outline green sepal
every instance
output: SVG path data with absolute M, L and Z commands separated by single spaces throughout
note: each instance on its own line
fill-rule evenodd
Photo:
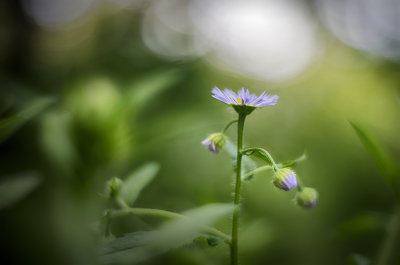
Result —
M 245 105 L 232 105 L 232 106 L 239 115 L 248 115 L 253 112 L 256 108 L 257 107 Z

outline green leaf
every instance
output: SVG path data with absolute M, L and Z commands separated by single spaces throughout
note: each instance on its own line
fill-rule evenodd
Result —
M 129 87 L 126 93 L 125 98 L 127 104 L 129 108 L 139 109 L 143 106 L 147 104 L 150 100 L 163 91 L 174 84 L 179 80 L 181 76 L 179 72 L 175 70 L 168 70 L 154 73 L 146 76 L 141 79 L 136 81 L 131 85 Z
M 293 160 L 289 160 L 281 163 L 277 165 L 281 168 L 292 167 L 294 166 L 298 163 L 306 160 L 307 158 L 307 156 L 305 152 L 301 155 L 301 156 Z
M 32 100 L 26 104 L 24 108 L 19 111 L 14 115 L 0 120 L 0 143 L 7 139 L 11 135 L 28 121 L 37 115 L 47 107 L 54 101 L 52 98 L 47 98 L 43 97 L 41 98 L 37 98 Z
M 5 208 L 10 207 L 19 201 L 23 199 L 33 190 L 39 185 L 40 179 L 38 175 L 31 173 L 25 173 L 27 174 L 15 176 L 11 178 L 0 181 L 0 210 Z
M 121 191 L 121 197 L 128 205 L 132 205 L 135 201 L 139 195 L 142 189 L 144 188 L 151 182 L 158 172 L 160 167 L 158 163 L 151 162 L 144 165 L 132 173 L 126 178 L 124 180 Z
M 229 204 L 211 204 L 190 210 L 183 213 L 184 217 L 171 220 L 163 224 L 159 229 L 147 232 L 143 232 L 128 234 L 105 244 L 101 251 L 102 264 L 106 264 L 118 262 L 128 262 L 135 264 L 143 261 L 155 255 L 158 255 L 190 243 L 196 238 L 200 236 L 206 226 L 210 225 L 223 215 L 231 214 L 233 210 L 233 206 Z
M 43 150 L 51 162 L 57 169 L 58 174 L 62 177 L 62 174 L 69 175 L 73 174 L 74 166 L 77 161 L 78 154 L 71 135 L 71 120 L 70 113 L 63 111 L 48 111 L 41 116 L 41 127 L 40 140 L 42 144 Z
M 247 156 L 243 156 L 242 159 L 242 177 L 243 177 L 248 173 L 252 171 L 257 168 L 257 166 L 255 162 L 251 158 Z M 237 147 L 228 139 L 226 139 L 226 142 L 224 148 L 232 158 L 234 167 L 236 167 Z M 248 176 L 245 180 L 249 180 L 253 177 L 252 176 Z
M 351 254 L 348 259 L 348 265 L 370 265 L 371 263 L 371 261 L 367 258 L 361 255 L 357 254 Z
M 390 186 L 397 190 L 397 194 L 400 195 L 400 191 L 399 180 L 397 179 L 399 171 L 396 165 L 395 159 L 393 158 L 377 140 L 367 133 L 365 129 L 364 129 L 352 122 L 350 122 L 351 125 L 364 146 L 374 162 L 378 168 L 380 172 Z

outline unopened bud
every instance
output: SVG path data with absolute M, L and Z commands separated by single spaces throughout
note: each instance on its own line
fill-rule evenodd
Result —
M 273 181 L 274 185 L 279 188 L 283 190 L 288 191 L 297 186 L 297 180 L 295 172 L 289 168 L 282 168 L 275 172 L 275 173 Z
M 225 135 L 222 133 L 216 133 L 212 134 L 204 140 L 203 139 L 202 144 L 206 146 L 209 150 L 211 152 L 214 154 L 218 154 L 218 153 L 224 146 L 226 141 L 225 139 Z
M 296 200 L 297 204 L 305 208 L 311 208 L 315 207 L 317 202 L 318 196 L 318 192 L 313 188 L 306 187 L 299 191 L 296 196 Z
M 116 177 L 115 177 L 108 181 L 107 183 L 106 190 L 106 194 L 111 198 L 113 198 L 119 195 L 120 190 L 122 186 L 122 180 Z

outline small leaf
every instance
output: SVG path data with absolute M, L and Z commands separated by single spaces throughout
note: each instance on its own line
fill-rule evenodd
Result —
M 292 167 L 296 165 L 298 163 L 306 160 L 307 158 L 307 156 L 305 152 L 301 155 L 301 156 L 293 160 L 289 160 L 281 163 L 277 165 L 279 166 L 277 167 L 283 168 L 288 167 Z
M 357 254 L 351 254 L 348 259 L 348 265 L 370 265 L 371 263 L 371 261 L 367 258 L 361 255 Z
M 134 233 L 123 236 L 105 244 L 102 249 L 102 263 L 106 264 L 118 262 L 130 262 L 134 264 L 144 261 L 152 256 L 161 254 L 184 245 L 189 244 L 203 232 L 205 226 L 211 225 L 218 218 L 228 214 L 232 213 L 233 209 L 232 205 L 228 204 L 210 204 L 198 208 L 192 209 L 183 213 L 184 217 L 171 220 L 163 224 L 159 229 L 147 232 Z
M 389 185 L 394 188 L 394 189 L 400 197 L 400 191 L 399 180 L 397 179 L 399 172 L 395 160 L 380 143 L 363 129 L 359 126 L 352 122 L 350 122 L 351 125 L 364 146 L 381 173 Z
M 242 159 L 242 177 L 243 177 L 248 173 L 254 170 L 257 166 L 255 162 L 251 158 L 247 156 L 243 156 Z M 234 166 L 235 167 L 236 167 L 237 147 L 228 139 L 226 139 L 226 142 L 224 148 L 232 158 Z M 253 177 L 252 176 L 248 176 L 245 180 L 249 180 Z
M 0 183 L 0 209 L 12 206 L 19 201 L 23 199 L 33 190 L 38 186 L 40 182 L 40 178 L 36 174 L 30 173 L 26 173 L 26 174 L 14 177 L 9 179 L 3 180 Z
M 37 98 L 30 101 L 32 102 L 27 103 L 26 106 L 13 116 L 0 120 L 0 143 L 4 141 L 23 125 L 42 111 L 51 104 L 54 100 L 50 98 L 46 98 Z
M 139 195 L 142 189 L 146 187 L 156 175 L 158 172 L 160 167 L 158 163 L 152 162 L 144 165 L 129 175 L 124 181 L 121 192 L 121 197 L 128 205 L 132 205 L 135 201 Z

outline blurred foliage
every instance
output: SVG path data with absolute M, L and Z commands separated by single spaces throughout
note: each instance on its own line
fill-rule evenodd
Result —
M 134 264 L 142 262 L 150 257 L 164 253 L 168 251 L 189 243 L 195 238 L 199 236 L 204 227 L 212 224 L 217 218 L 225 215 L 232 214 L 233 208 L 231 204 L 211 204 L 186 211 L 181 214 L 186 217 L 172 220 L 165 223 L 158 229 L 151 231 L 130 233 L 106 243 L 103 247 L 101 252 L 102 256 L 102 263 L 108 264 L 112 264 L 116 262 L 127 262 Z
M 25 197 L 34 189 L 38 186 L 40 182 L 40 178 L 35 174 L 25 174 L 21 176 L 16 176 L 12 178 L 5 180 L 0 181 L 0 210 L 4 208 L 9 207 L 21 200 Z
M 121 197 L 128 205 L 132 205 L 135 201 L 139 195 L 141 191 L 155 176 L 159 169 L 159 164 L 152 162 L 154 163 L 148 163 L 129 175 L 125 180 L 121 192 Z
M 57 28 L 42 27 L 23 11 L 26 1 L 3 1 L 0 5 L 0 181 L 0 220 L 3 230 L 0 242 L 0 264 L 101 264 L 98 250 L 104 242 L 92 225 L 104 216 L 104 210 L 113 206 L 103 196 L 105 181 L 118 176 L 131 188 L 124 198 L 135 206 L 161 209 L 177 212 L 193 209 L 194 227 L 182 220 L 164 221 L 157 217 L 131 215 L 115 219 L 110 226 L 119 245 L 124 239 L 133 246 L 139 234 L 153 244 L 151 230 L 162 233 L 162 247 L 153 253 L 160 254 L 140 264 L 225 264 L 229 258 L 228 248 L 222 244 L 210 248 L 207 237 L 198 237 L 193 243 L 191 234 L 198 236 L 199 224 L 210 224 L 229 211 L 224 205 L 205 212 L 200 206 L 216 202 L 231 203 L 232 160 L 236 154 L 227 152 L 213 157 L 200 143 L 209 133 L 221 130 L 228 121 L 235 118 L 234 111 L 209 96 L 213 85 L 235 89 L 245 86 L 257 93 L 265 89 L 281 96 L 276 107 L 256 111 L 249 117 L 244 134 L 246 147 L 259 143 L 281 162 L 307 151 L 307 161 L 296 165 L 296 171 L 306 183 L 317 188 L 320 195 L 319 205 L 312 211 L 305 211 L 288 202 L 294 194 L 282 194 L 271 186 L 270 172 L 259 172 L 255 178 L 243 185 L 243 213 L 241 217 L 241 260 L 243 264 L 369 264 L 388 254 L 389 264 L 400 264 L 399 239 L 394 210 L 399 203 L 391 189 L 398 184 L 400 105 L 398 100 L 400 79 L 398 62 L 370 56 L 340 43 L 321 27 L 319 35 L 322 45 L 309 68 L 294 79 L 274 83 L 231 73 L 211 66 L 207 57 L 187 60 L 170 60 L 151 53 L 142 40 L 141 29 L 144 8 L 118 8 L 111 4 L 89 10 L 73 23 Z M 226 216 L 214 223 L 220 231 L 230 232 L 230 221 Z M 380 250 L 388 237 L 394 250 L 387 254 Z M 246 173 L 253 169 L 255 160 L 246 161 Z M 176 238 L 182 228 L 188 237 Z M 233 142 L 236 135 L 232 129 L 228 133 Z M 353 121 L 354 132 L 347 120 Z M 171 250 L 181 244 L 184 248 Z

